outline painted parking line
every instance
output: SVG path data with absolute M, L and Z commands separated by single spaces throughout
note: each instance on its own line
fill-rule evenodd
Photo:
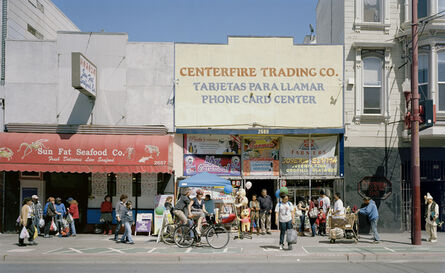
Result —
M 20 249 L 15 249 L 9 250 L 6 252 L 13 253 L 22 253 L 34 251 L 36 249 L 30 249 L 18 248 Z

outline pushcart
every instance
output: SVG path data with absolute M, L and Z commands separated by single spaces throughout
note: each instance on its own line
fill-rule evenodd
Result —
M 330 243 L 335 243 L 336 240 L 341 239 L 349 239 L 349 240 L 353 239 L 356 244 L 358 241 L 358 218 L 357 214 L 353 213 L 346 213 L 344 218 L 335 218 L 330 216 L 329 220 L 329 224 L 330 230 L 329 235 Z

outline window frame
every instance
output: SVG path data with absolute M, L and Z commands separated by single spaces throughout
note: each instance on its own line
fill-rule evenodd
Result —
M 362 0 L 362 5 L 361 9 L 362 15 L 362 22 L 368 24 L 383 24 L 384 22 L 384 4 L 385 0 L 375 0 L 380 2 L 380 7 L 379 14 L 380 20 L 378 21 L 365 21 L 365 3 L 363 3 L 367 0 Z
M 362 58 L 363 68 L 361 72 L 362 74 L 362 83 L 360 89 L 361 87 L 362 97 L 361 101 L 362 107 L 361 114 L 364 116 L 380 116 L 384 115 L 385 111 L 384 106 L 384 94 L 385 82 L 384 78 L 385 76 L 384 61 L 383 56 L 375 52 L 368 52 L 370 53 L 365 53 Z M 368 59 L 376 59 L 380 62 L 381 68 L 380 73 L 381 79 L 380 84 L 379 86 L 373 85 L 366 85 L 365 82 L 365 71 L 364 67 L 365 65 L 365 61 Z M 380 112 L 378 113 L 365 113 L 365 88 L 367 87 L 373 88 L 378 87 L 380 87 L 380 102 L 379 100 Z
M 444 113 L 445 113 L 445 105 L 443 110 L 439 110 L 441 109 L 440 100 L 440 85 L 445 85 L 445 81 L 440 81 L 440 76 L 439 78 L 440 73 L 439 68 L 439 55 L 442 54 L 445 56 L 445 48 L 441 48 L 443 49 L 438 50 L 436 54 L 437 54 L 437 76 L 437 83 L 436 81 L 437 87 L 437 112 Z M 445 93 L 444 91 L 444 95 L 445 97 Z M 445 71 L 444 72 L 445 74 Z
M 141 173 L 132 173 L 132 196 L 135 197 L 141 197 L 142 193 L 142 189 L 141 184 L 142 177 Z
M 421 56 L 426 56 L 426 72 L 427 78 L 426 82 L 420 82 L 420 74 L 419 76 L 420 70 L 420 66 L 419 64 L 418 75 L 418 91 L 421 99 L 422 97 L 421 86 L 427 86 L 425 97 L 425 99 L 429 99 L 430 97 L 430 52 L 428 51 L 422 50 L 421 52 L 419 49 L 418 59 L 420 65 L 420 60 Z
M 390 21 L 390 0 L 378 0 L 381 4 L 381 18 L 380 22 L 368 22 L 364 21 L 364 0 L 355 0 L 355 9 L 354 30 L 357 32 L 361 32 L 362 29 L 371 30 L 384 30 L 384 34 L 388 34 L 391 26 Z

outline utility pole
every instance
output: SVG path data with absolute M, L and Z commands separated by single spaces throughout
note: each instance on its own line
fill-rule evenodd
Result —
M 412 95 L 411 102 L 411 111 L 412 115 L 411 126 L 411 165 L 412 175 L 411 179 L 412 187 L 412 209 L 411 213 L 412 217 L 411 236 L 411 243 L 414 245 L 421 245 L 421 224 L 420 179 L 420 161 L 419 138 L 419 103 L 418 80 L 418 14 L 417 10 L 418 4 L 418 0 L 412 0 L 412 56 L 411 79 L 411 91 Z

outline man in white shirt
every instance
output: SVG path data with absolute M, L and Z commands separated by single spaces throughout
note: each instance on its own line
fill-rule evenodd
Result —
M 281 201 L 278 202 L 275 208 L 276 216 L 276 223 L 280 230 L 280 250 L 283 250 L 284 242 L 284 237 L 288 229 L 293 229 L 292 225 L 294 222 L 294 210 L 293 206 L 291 202 L 289 202 L 288 196 L 284 193 L 280 193 L 280 195 Z M 288 249 L 290 250 L 292 249 L 292 245 L 288 243 Z
M 331 216 L 335 219 L 344 219 L 345 217 L 345 209 L 342 201 L 340 198 L 340 193 L 335 193 L 334 196 L 335 204 L 334 202 L 333 216 Z
M 323 190 L 320 191 L 320 196 L 318 200 L 319 208 L 320 210 L 321 208 L 327 217 L 327 213 L 330 207 L 330 199 L 325 195 L 325 191 Z
M 433 201 L 433 198 L 430 193 L 426 193 L 428 195 L 424 196 L 426 204 L 425 215 L 425 222 L 426 220 L 425 227 L 426 233 L 429 235 L 428 242 L 433 242 L 433 243 L 437 242 L 437 221 L 439 214 L 439 207 L 436 202 Z

